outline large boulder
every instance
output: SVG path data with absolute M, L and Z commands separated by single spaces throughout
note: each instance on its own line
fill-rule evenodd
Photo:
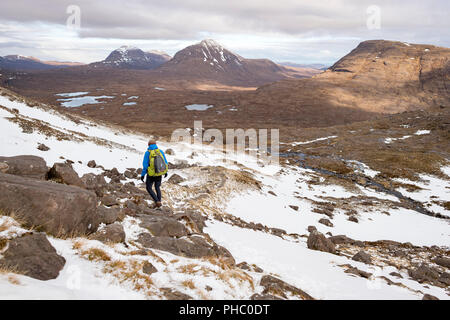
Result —
M 75 171 L 69 164 L 63 163 L 55 163 L 48 173 L 48 179 L 53 180 L 60 183 L 76 186 L 82 188 L 86 188 L 86 186 L 78 175 Z
M 66 261 L 62 256 L 58 255 L 55 249 L 50 243 L 45 235 L 41 233 L 35 234 L 28 234 L 10 241 L 7 250 L 2 253 L 3 257 L 0 261 L 0 267 L 12 270 L 14 272 L 22 273 L 30 277 L 41 280 L 48 280 L 57 278 L 60 271 L 64 266 Z
M 47 165 L 44 159 L 40 157 L 28 155 L 22 155 L 24 156 L 6 157 L 0 157 L 0 173 L 3 173 L 28 177 L 32 178 L 37 179 L 45 180 L 47 175 L 48 169 Z
M 173 254 L 190 258 L 215 257 L 225 257 L 230 265 L 234 265 L 235 263 L 234 259 L 228 250 L 216 244 L 210 244 L 203 237 L 194 236 L 178 239 L 180 238 L 162 237 L 154 237 L 147 233 L 141 233 L 139 236 L 137 241 L 142 245 L 147 248 L 160 250 L 169 252 Z
M 366 272 L 355 267 L 350 266 L 347 270 L 344 271 L 345 273 L 352 274 L 356 276 L 362 277 L 368 279 L 372 276 L 372 273 Z
M 96 175 L 92 173 L 89 173 L 82 176 L 81 180 L 87 189 L 90 190 L 95 191 L 98 196 L 102 196 L 105 188 L 107 187 L 107 183 L 103 175 Z
M 129 179 L 136 179 L 138 178 L 138 174 L 136 173 L 137 172 L 129 169 L 124 172 L 124 176 Z
M 192 300 L 194 299 L 190 296 L 174 289 L 172 288 L 161 288 L 160 290 L 166 298 L 166 299 L 171 300 Z
M 138 215 L 139 219 L 141 220 L 140 227 L 144 228 L 150 231 L 153 236 L 179 237 L 185 236 L 189 233 L 185 226 L 181 223 L 174 219 L 162 216 Z
M 286 293 L 297 296 L 304 300 L 313 300 L 315 299 L 302 290 L 287 283 L 281 280 L 270 275 L 266 275 L 261 278 L 260 285 L 264 288 L 263 295 L 279 295 L 284 298 L 288 298 L 287 297 Z
M 443 267 L 450 268 L 450 258 L 443 256 L 439 256 L 432 260 L 435 263 Z
M 424 263 L 421 264 L 421 265 L 413 269 L 408 270 L 409 276 L 420 283 L 427 282 L 440 287 L 445 287 L 450 286 L 450 274 L 445 272 L 441 272 L 436 268 L 430 266 Z
M 98 219 L 97 212 L 97 197 L 93 192 L 76 187 L 56 183 L 47 181 L 43 181 L 0 173 L 0 208 L 6 213 L 12 213 L 23 221 L 26 227 L 33 227 L 38 230 L 47 232 L 55 236 L 69 236 L 81 234 L 88 234 L 94 232 L 97 228 Z
M 118 200 L 115 196 L 111 194 L 106 194 L 108 195 L 104 195 L 100 200 L 103 205 L 107 207 L 110 207 L 115 206 L 120 204 Z
M 321 251 L 330 253 L 335 254 L 336 252 L 335 246 L 333 242 L 325 237 L 323 234 L 315 230 L 315 231 L 311 232 L 309 236 L 307 241 L 307 245 L 309 249 Z
M 370 255 L 362 250 L 361 250 L 352 257 L 352 260 L 360 262 L 367 264 L 372 264 L 372 259 Z
M 99 206 L 97 210 L 98 219 L 98 223 L 111 224 L 117 221 L 118 220 L 122 220 L 124 217 L 122 210 L 118 207 L 107 208 L 103 206 Z
M 125 241 L 126 235 L 124 231 L 124 229 L 122 225 L 118 223 L 115 223 L 107 225 L 100 230 L 93 234 L 90 238 L 96 240 L 107 243 L 109 242 L 116 243 L 120 243 Z
M 150 275 L 158 271 L 154 265 L 147 261 L 145 261 L 142 268 L 142 272 L 148 275 Z
M 185 179 L 179 175 L 175 173 L 170 176 L 170 177 L 167 181 L 168 183 L 177 184 L 181 183 L 185 181 Z
M 335 235 L 337 236 L 332 236 L 328 238 L 331 241 L 336 245 L 344 244 L 349 245 L 353 245 L 361 247 L 364 247 L 364 243 L 361 241 L 352 239 L 344 235 Z

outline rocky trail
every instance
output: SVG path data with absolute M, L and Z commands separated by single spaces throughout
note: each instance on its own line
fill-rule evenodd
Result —
M 0 160 L 0 294 L 4 298 L 95 299 L 381 299 L 388 297 L 406 299 L 449 299 L 449 243 L 448 220 L 443 216 L 422 214 L 435 211 L 422 202 L 377 183 L 371 175 L 334 175 L 322 168 L 303 167 L 294 162 L 262 166 L 251 156 L 226 155 L 232 162 L 224 162 L 224 153 L 210 147 L 161 142 L 160 146 L 168 155 L 170 171 L 162 186 L 164 205 L 161 210 L 151 208 L 150 198 L 138 177 L 147 138 L 137 133 L 53 111 L 43 105 L 33 103 L 2 89 L 0 100 L 1 151 Z M 448 177 L 434 177 L 429 183 L 441 201 L 448 195 Z

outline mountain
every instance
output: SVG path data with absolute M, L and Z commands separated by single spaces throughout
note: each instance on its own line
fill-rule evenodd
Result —
M 450 48 L 419 44 L 413 44 L 395 41 L 377 40 L 369 40 L 361 43 L 349 53 L 324 72 L 310 79 L 282 81 L 260 87 L 253 97 L 247 96 L 245 104 L 252 105 L 256 101 L 262 101 L 268 106 L 275 103 L 285 108 L 291 108 L 311 112 L 326 105 L 382 113 L 395 113 L 409 110 L 445 108 L 450 106 Z
M 165 53 L 160 51 L 153 51 L 145 52 L 138 48 L 130 46 L 123 46 L 111 52 L 105 60 L 93 64 L 91 65 L 97 66 L 101 65 L 110 66 L 121 68 L 132 69 L 154 69 L 158 67 L 166 62 L 170 60 L 171 57 Z
M 208 39 L 194 45 L 189 46 L 175 54 L 173 58 L 158 69 L 160 73 L 166 76 L 179 77 L 190 79 L 207 79 L 229 84 L 237 84 L 258 85 L 265 83 L 279 80 L 288 77 L 289 70 L 267 59 L 246 59 L 232 52 L 213 40 Z
M 43 61 L 33 57 L 29 57 L 20 55 L 9 55 L 0 57 L 0 69 L 13 70 L 19 70 L 23 71 L 30 70 L 44 70 L 69 67 L 81 65 L 83 63 L 71 62 L 44 61 Z

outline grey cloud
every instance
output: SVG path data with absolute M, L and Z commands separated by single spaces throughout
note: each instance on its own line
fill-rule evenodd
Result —
M 324 1 L 280 0 L 276 1 L 244 0 L 211 1 L 201 0 L 168 0 L 160 1 L 130 0 L 126 1 L 114 0 L 57 0 L 15 0 L 0 2 L 0 34 L 1 52 L 5 52 L 12 41 L 11 48 L 33 45 L 48 57 L 51 47 L 67 51 L 76 47 L 62 42 L 55 29 L 64 28 L 67 17 L 66 9 L 68 5 L 77 4 L 81 9 L 81 27 L 74 41 L 85 46 L 93 59 L 99 56 L 99 49 L 105 54 L 105 43 L 110 47 L 133 41 L 148 47 L 157 44 L 153 49 L 174 50 L 173 40 L 182 43 L 191 43 L 206 37 L 229 39 L 226 44 L 246 57 L 267 57 L 277 60 L 314 61 L 314 57 L 332 61 L 349 51 L 360 41 L 368 39 L 385 39 L 450 46 L 450 20 L 446 18 L 450 8 L 450 2 L 446 0 L 419 1 L 361 0 L 334 0 Z M 367 6 L 376 4 L 381 10 L 381 30 L 368 30 L 366 26 Z M 244 40 L 247 36 L 249 45 L 241 47 L 242 41 L 233 41 L 236 37 Z M 1 24 L 12 26 L 10 30 L 2 31 Z M 88 39 L 99 39 L 98 44 L 91 44 Z M 40 22 L 39 30 L 33 30 L 36 22 Z M 330 51 L 330 55 L 316 53 Z M 287 42 L 276 39 L 289 38 Z

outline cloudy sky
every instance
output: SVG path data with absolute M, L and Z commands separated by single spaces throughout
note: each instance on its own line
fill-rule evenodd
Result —
M 233 51 L 247 58 L 269 58 L 277 62 L 286 61 L 301 63 L 331 63 L 347 53 L 361 41 L 371 39 L 385 39 L 450 47 L 450 21 L 449 17 L 450 1 L 446 0 L 323 0 L 319 1 L 293 0 L 264 1 L 260 0 L 226 0 L 222 1 L 192 0 L 78 0 L 0 0 L 0 55 L 15 54 L 29 55 L 48 60 L 91 62 L 104 59 L 110 51 L 122 45 L 133 45 L 145 50 L 162 50 L 172 55 L 180 49 L 206 38 L 214 39 Z

